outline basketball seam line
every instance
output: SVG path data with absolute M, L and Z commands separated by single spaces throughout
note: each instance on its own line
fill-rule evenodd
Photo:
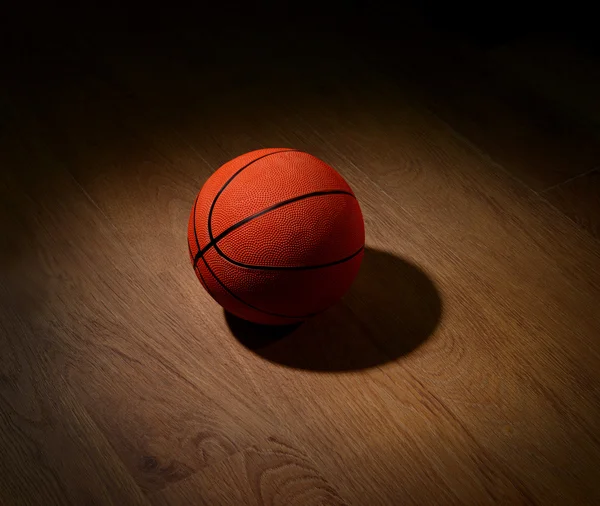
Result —
M 238 301 L 259 312 L 273 316 L 290 319 L 304 319 L 315 315 L 319 313 L 312 313 L 304 315 L 295 316 L 275 313 L 261 309 L 245 301 L 237 295 L 225 285 L 221 279 L 216 275 L 207 262 L 206 258 L 203 257 L 201 258 L 209 272 L 214 278 L 222 287 L 223 289 Z
M 196 226 L 196 215 L 197 203 L 200 195 L 199 191 L 194 202 L 193 211 L 193 227 L 195 240 L 198 251 L 199 252 L 201 250 L 197 233 Z M 197 259 L 195 257 L 194 259 L 194 267 L 195 267 L 197 263 Z
M 364 249 L 364 245 L 350 255 L 344 258 L 338 260 L 323 264 L 308 266 L 265 266 L 249 264 L 243 264 L 232 259 L 223 253 L 215 243 L 215 249 L 220 255 L 223 258 L 230 263 L 237 266 L 250 269 L 271 271 L 278 270 L 298 271 L 307 270 L 316 270 L 316 269 L 329 267 L 344 263 L 350 260 L 356 256 Z
M 214 238 L 212 234 L 212 215 L 217 201 L 220 196 L 227 187 L 237 176 L 251 165 L 261 159 L 277 154 L 285 152 L 293 151 L 297 152 L 300 150 L 287 149 L 266 154 L 255 159 L 248 163 L 244 166 L 236 171 L 223 185 L 219 190 L 215 196 L 211 204 L 209 211 L 207 223 L 210 243 L 214 241 Z
M 202 282 L 203 286 L 207 291 L 211 297 L 213 296 L 206 281 L 203 276 L 201 270 L 197 266 L 197 261 L 194 257 L 193 266 L 194 270 L 198 273 Z M 196 207 L 199 196 L 199 192 L 194 203 L 193 212 L 193 218 L 192 223 L 194 231 L 194 234 L 198 250 L 200 249 L 196 229 Z M 191 249 L 188 240 L 188 249 L 190 253 L 190 257 L 192 255 Z
M 313 192 L 288 199 L 275 204 L 244 219 L 231 226 L 216 237 L 197 253 L 195 262 L 207 252 L 213 245 L 221 256 L 230 262 L 239 266 L 255 269 L 278 270 L 306 270 L 324 267 L 337 263 L 341 263 L 346 260 L 359 253 L 360 249 L 349 257 L 330 263 L 311 266 L 262 266 L 240 263 L 230 258 L 218 247 L 218 243 L 233 231 L 254 220 L 270 212 L 295 202 L 314 197 L 332 195 L 346 195 L 350 197 L 355 198 L 353 194 L 343 190 L 332 190 L 330 191 L 323 191 Z

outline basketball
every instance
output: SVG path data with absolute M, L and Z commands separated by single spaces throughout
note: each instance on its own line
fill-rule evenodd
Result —
M 218 304 L 235 316 L 258 324 L 281 325 L 301 322 L 333 306 L 348 291 L 358 272 L 363 258 L 365 237 L 363 216 L 355 194 L 341 175 L 333 168 L 313 155 L 298 150 L 281 148 L 256 150 L 237 157 L 223 165 L 210 176 L 197 195 L 190 214 L 188 226 L 189 255 L 195 272 L 203 287 Z

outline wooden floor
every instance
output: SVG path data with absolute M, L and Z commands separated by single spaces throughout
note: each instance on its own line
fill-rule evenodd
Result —
M 405 18 L 395 43 L 386 32 L 332 34 L 318 26 L 312 34 L 276 28 L 242 37 L 227 30 L 208 36 L 200 30 L 58 34 L 36 42 L 22 36 L 6 47 L 0 90 L 0 505 L 311 505 L 498 504 L 591 505 L 600 503 L 600 114 L 597 101 L 598 66 L 565 41 L 517 38 L 490 47 L 452 38 Z M 196 193 L 210 174 L 229 158 L 260 147 L 292 147 L 308 151 L 334 166 L 355 190 L 365 216 L 367 249 L 360 275 L 343 302 L 291 332 L 257 328 L 228 317 L 200 286 L 190 265 L 186 245 L 187 218 Z

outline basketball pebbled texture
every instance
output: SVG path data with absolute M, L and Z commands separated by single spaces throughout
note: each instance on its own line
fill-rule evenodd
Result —
M 282 148 L 257 150 L 237 157 L 221 166 L 203 185 L 192 208 L 188 224 L 188 242 L 190 257 L 197 276 L 208 293 L 225 309 L 236 316 L 257 323 L 275 325 L 295 323 L 322 312 L 337 302 L 350 287 L 358 272 L 364 253 L 364 222 L 359 204 L 352 190 L 340 174 L 324 162 L 310 154 L 296 150 Z

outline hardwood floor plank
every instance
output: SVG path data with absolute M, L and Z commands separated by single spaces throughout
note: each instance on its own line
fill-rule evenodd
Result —
M 82 504 L 147 505 L 146 499 L 102 432 L 79 402 L 63 378 L 61 361 L 47 329 L 39 319 L 37 302 L 13 280 L 9 280 L 4 274 L 0 278 L 0 300 L 2 304 L 0 323 L 0 441 L 0 505 L 77 505 Z

